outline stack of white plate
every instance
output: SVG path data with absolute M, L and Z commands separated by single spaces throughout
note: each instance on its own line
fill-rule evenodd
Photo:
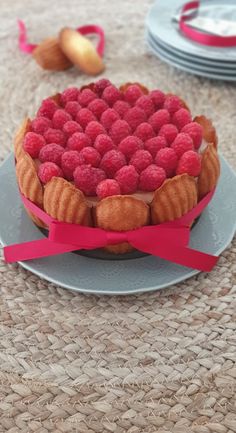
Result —
M 146 22 L 146 35 L 148 44 L 151 49 L 159 58 L 176 67 L 190 73 L 211 78 L 232 81 L 236 81 L 236 47 L 228 48 L 209 47 L 193 42 L 182 34 L 178 28 L 178 23 L 173 21 L 173 17 L 178 15 L 182 7 L 188 0 L 158 0 L 151 8 L 148 14 Z M 217 15 L 218 18 L 227 20 L 236 21 L 236 0 L 211 0 L 210 2 L 205 0 L 201 2 L 201 15 L 210 17 Z M 236 33 L 236 23 L 235 25 L 235 35 Z

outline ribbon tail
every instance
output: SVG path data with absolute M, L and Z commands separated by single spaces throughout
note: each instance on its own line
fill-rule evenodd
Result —
M 18 20 L 18 24 L 19 32 L 18 41 L 19 49 L 23 52 L 30 54 L 31 54 L 33 50 L 37 47 L 37 45 L 28 43 L 27 40 L 27 33 L 25 25 L 23 21 L 22 20 Z

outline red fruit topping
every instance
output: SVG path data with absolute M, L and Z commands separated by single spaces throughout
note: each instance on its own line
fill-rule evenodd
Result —
M 165 170 L 167 177 L 171 177 L 175 172 L 178 162 L 178 160 L 177 156 L 175 152 L 172 148 L 166 147 L 167 148 L 160 149 L 157 153 L 155 158 L 155 162 L 157 166 L 161 167 Z
M 103 112 L 100 120 L 102 124 L 106 130 L 109 130 L 114 122 L 120 118 L 119 114 L 113 109 L 111 108 L 109 108 Z
M 50 181 L 53 177 L 63 177 L 63 173 L 61 169 L 55 163 L 51 162 L 43 162 L 39 167 L 38 174 L 40 181 L 44 184 L 45 184 Z
M 100 119 L 101 116 L 104 111 L 108 109 L 108 105 L 107 104 L 104 100 L 100 99 L 96 99 L 89 103 L 88 108 L 97 118 L 98 119 Z
M 113 106 L 114 103 L 119 100 L 123 99 L 123 95 L 121 91 L 119 89 L 112 85 L 110 85 L 106 87 L 103 92 L 102 97 L 110 106 Z
M 143 94 L 136 102 L 136 106 L 142 109 L 145 113 L 147 117 L 151 116 L 155 111 L 155 106 L 150 96 L 144 95 Z
M 91 121 L 95 121 L 97 120 L 95 116 L 91 111 L 86 108 L 83 108 L 77 113 L 76 117 L 76 121 L 85 129 L 89 122 L 90 123 Z
M 81 108 L 80 104 L 76 101 L 68 101 L 65 106 L 65 111 L 71 115 L 73 119 L 74 118 L 75 119 L 78 112 Z
M 40 117 L 46 117 L 50 119 L 52 119 L 53 116 L 55 112 L 58 108 L 58 106 L 55 101 L 50 98 L 48 98 L 43 100 L 41 105 L 37 113 L 37 116 Z
M 58 165 L 59 167 L 61 164 L 61 159 L 63 152 L 64 154 L 65 149 L 61 146 L 57 144 L 53 143 L 52 143 L 44 146 L 40 151 L 39 156 L 39 160 L 42 162 L 52 162 Z
M 147 140 L 144 145 L 144 148 L 149 151 L 153 158 L 155 158 L 156 155 L 159 150 L 166 147 L 167 146 L 167 142 L 165 137 L 163 136 L 156 136 L 158 137 L 154 137 Z
M 144 170 L 142 172 L 140 176 L 139 188 L 143 191 L 154 191 L 162 185 L 166 178 L 166 174 L 163 168 L 157 166 L 153 164 L 151 164 Z
M 113 179 L 105 179 L 99 183 L 96 189 L 96 193 L 98 197 L 102 199 L 106 197 L 115 195 L 119 195 L 121 194 L 120 187 L 117 181 Z
M 83 164 L 84 162 L 83 157 L 76 151 L 71 150 L 64 152 L 61 158 L 61 166 L 66 178 L 69 180 L 73 180 L 73 174 L 75 170 L 78 166 Z
M 129 136 L 125 138 L 119 143 L 118 148 L 125 156 L 127 159 L 128 161 L 136 151 L 141 149 L 143 148 L 143 144 L 141 140 L 137 137 L 133 136 Z
M 142 172 L 145 168 L 151 164 L 152 164 L 153 160 L 152 155 L 146 150 L 137 150 L 132 157 L 130 161 L 130 164 L 134 166 L 138 173 Z
M 89 164 L 94 167 L 98 167 L 100 163 L 101 159 L 101 157 L 99 153 L 95 148 L 91 147 L 85 147 L 81 150 L 80 155 L 82 157 L 84 161 L 84 164 Z
M 110 136 L 111 138 L 117 146 L 125 137 L 126 137 L 131 134 L 131 129 L 127 122 L 124 120 L 116 120 L 112 125 L 110 131 Z
M 31 123 L 31 127 L 33 131 L 34 132 L 40 134 L 44 134 L 44 133 L 48 128 L 52 127 L 52 123 L 51 120 L 45 117 L 36 117 Z
M 93 100 L 97 98 L 97 96 L 91 89 L 87 88 L 83 89 L 81 92 L 78 96 L 78 101 L 81 106 L 85 107 Z
M 100 165 L 101 169 L 105 171 L 108 177 L 114 177 L 115 173 L 122 167 L 126 164 L 126 160 L 124 155 L 118 150 L 109 150 L 103 157 Z
M 61 95 L 61 102 L 65 107 L 66 103 L 67 103 L 71 101 L 77 101 L 79 93 L 79 90 L 77 88 L 73 87 L 69 88 L 67 88 Z
M 128 123 L 132 130 L 135 130 L 139 124 L 146 121 L 146 115 L 144 111 L 138 107 L 132 107 L 126 112 L 124 116 L 124 120 Z
M 182 108 L 182 103 L 179 97 L 175 95 L 170 95 L 166 97 L 164 104 L 164 108 L 168 110 L 171 116 L 177 111 L 181 108 Z
M 47 143 L 55 143 L 64 146 L 66 142 L 66 137 L 63 131 L 62 131 L 58 129 L 49 128 L 44 134 L 44 137 Z
M 94 85 L 94 91 L 100 96 L 101 96 L 105 88 L 111 85 L 111 82 L 107 79 L 101 79 L 97 81 Z
M 54 128 L 58 129 L 62 129 L 64 124 L 72 119 L 71 115 L 64 110 L 62 109 L 58 109 L 54 114 L 52 120 Z
M 190 122 L 182 128 L 181 132 L 189 134 L 193 141 L 195 149 L 198 149 L 200 146 L 202 141 L 203 135 L 203 129 L 201 125 L 196 122 Z
M 193 140 L 191 138 L 188 134 L 182 132 L 178 134 L 174 141 L 171 145 L 171 149 L 172 147 L 174 149 L 176 153 L 178 158 L 180 158 L 185 152 L 190 150 L 194 150 Z
M 78 133 L 76 132 L 68 139 L 67 146 L 70 150 L 75 150 L 80 151 L 84 148 L 90 146 L 91 146 L 91 140 L 86 134 L 78 132 Z
M 97 136 L 106 132 L 105 129 L 99 122 L 95 121 L 91 121 L 86 127 L 85 132 L 91 139 L 93 143 L 94 142 Z
M 154 137 L 155 135 L 154 131 L 152 127 L 149 123 L 145 122 L 144 122 L 140 124 L 139 124 L 134 133 L 134 135 L 138 137 L 143 141 L 145 141 L 149 139 L 150 138 Z
M 122 101 L 120 100 L 114 103 L 116 104 L 113 105 L 113 109 L 118 113 L 121 118 L 123 118 L 125 114 L 128 110 L 130 107 L 130 103 L 129 105 L 126 101 Z
M 124 166 L 116 172 L 115 178 L 118 183 L 120 187 L 122 195 L 123 194 L 130 194 L 134 193 L 137 189 L 138 184 L 139 176 L 134 166 L 130 165 L 128 166 Z
M 141 89 L 138 85 L 132 84 L 134 85 L 131 85 L 126 89 L 124 93 L 124 97 L 127 102 L 132 105 L 136 102 L 138 98 L 143 95 L 143 93 Z
M 166 124 L 162 126 L 159 132 L 159 136 L 163 136 L 165 137 L 168 144 L 169 146 L 173 142 L 176 137 L 178 133 L 178 130 L 176 126 L 172 124 Z
M 180 130 L 186 125 L 192 121 L 191 115 L 188 110 L 182 108 L 176 112 L 175 113 L 173 116 L 172 121 L 177 127 Z
M 162 108 L 165 100 L 165 96 L 163 92 L 159 90 L 152 90 L 149 95 L 155 106 L 155 109 L 159 109 Z
M 83 130 L 82 128 L 77 122 L 73 121 L 69 121 L 65 123 L 63 127 L 63 131 L 67 136 L 71 136 L 72 135 L 76 132 L 82 132 Z
M 42 147 L 46 144 L 45 140 L 43 136 L 35 133 L 36 132 L 28 132 L 25 136 L 24 138 L 23 145 L 24 150 L 33 158 L 37 158 Z
M 100 154 L 102 156 L 107 152 L 113 149 L 114 148 L 114 144 L 110 137 L 104 134 L 101 134 L 97 136 L 95 140 L 94 147 Z
M 84 165 L 77 167 L 74 172 L 74 179 L 76 187 L 77 187 L 88 196 L 92 196 L 96 195 L 96 189 L 99 183 L 106 178 L 104 171 L 98 168 L 95 168 L 88 165 Z
M 156 133 L 159 131 L 162 126 L 169 123 L 170 121 L 170 116 L 169 112 L 165 109 L 160 109 L 151 116 L 148 121 L 153 128 Z
M 199 175 L 201 170 L 201 159 L 199 154 L 194 151 L 186 151 L 181 157 L 178 164 L 176 173 L 179 174 L 187 173 L 188 174 L 195 177 Z

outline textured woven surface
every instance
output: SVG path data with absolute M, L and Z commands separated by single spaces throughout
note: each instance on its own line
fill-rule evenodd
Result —
M 1 305 L 0 350 L 0 431 L 19 432 L 112 432 L 231 433 L 236 432 L 235 392 L 236 388 L 236 327 L 235 323 L 236 297 L 235 272 L 236 242 L 221 257 L 219 263 L 210 275 L 202 274 L 184 283 L 160 292 L 130 297 L 98 297 L 75 294 L 47 283 L 15 265 L 0 264 Z M 105 0 L 33 1 L 21 0 L 13 3 L 8 0 L 1 0 L 0 51 L 1 112 L 0 121 L 1 139 L 0 158 L 4 158 L 11 149 L 13 132 L 27 111 L 33 113 L 42 98 L 72 84 L 80 85 L 90 80 L 73 69 L 65 73 L 49 73 L 41 71 L 31 58 L 18 52 L 16 44 L 16 17 L 25 18 L 31 40 L 35 42 L 55 32 L 64 25 L 81 25 L 92 21 L 104 25 L 107 36 L 106 63 L 108 76 L 117 83 L 129 80 L 136 80 L 181 94 L 196 114 L 203 113 L 211 116 L 217 125 L 222 151 L 232 165 L 236 164 L 235 130 L 236 113 L 235 109 L 236 91 L 235 85 L 199 79 L 180 72 L 162 63 L 148 53 L 144 43 L 144 17 L 149 6 L 148 2 L 129 0 L 109 3 Z

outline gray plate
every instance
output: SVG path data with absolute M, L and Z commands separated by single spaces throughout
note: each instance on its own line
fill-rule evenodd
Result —
M 184 280 L 198 273 L 198 271 L 177 265 L 153 256 L 148 256 L 140 258 L 125 260 L 107 260 L 83 256 L 72 253 L 20 263 L 24 268 L 47 280 L 63 287 L 81 292 L 101 294 L 130 294 L 160 289 Z M 236 176 L 225 160 L 221 158 L 222 173 L 217 189 L 213 199 L 191 232 L 191 247 L 213 254 L 220 254 L 227 246 L 233 238 L 236 227 Z M 0 218 L 0 241 L 4 245 L 42 238 L 42 233 L 32 222 L 27 215 L 22 205 L 19 195 L 15 177 L 14 160 L 12 154 L 0 168 L 0 201 L 1 205 Z
M 147 16 L 146 25 L 148 29 L 156 38 L 172 47 L 174 50 L 178 50 L 193 56 L 197 56 L 206 59 L 214 59 L 220 62 L 236 62 L 236 47 L 230 48 L 207 47 L 192 41 L 181 34 L 178 29 L 178 25 L 172 22 L 172 16 L 176 14 L 186 1 L 184 0 L 175 0 L 161 1 L 159 0 L 154 3 Z M 215 9 L 214 16 L 226 19 L 230 19 L 236 21 L 236 7 L 235 0 L 211 0 L 211 2 L 202 2 L 202 6 L 201 6 L 204 16 L 211 16 L 212 12 L 209 8 L 209 5 L 214 7 L 219 6 L 218 13 Z

